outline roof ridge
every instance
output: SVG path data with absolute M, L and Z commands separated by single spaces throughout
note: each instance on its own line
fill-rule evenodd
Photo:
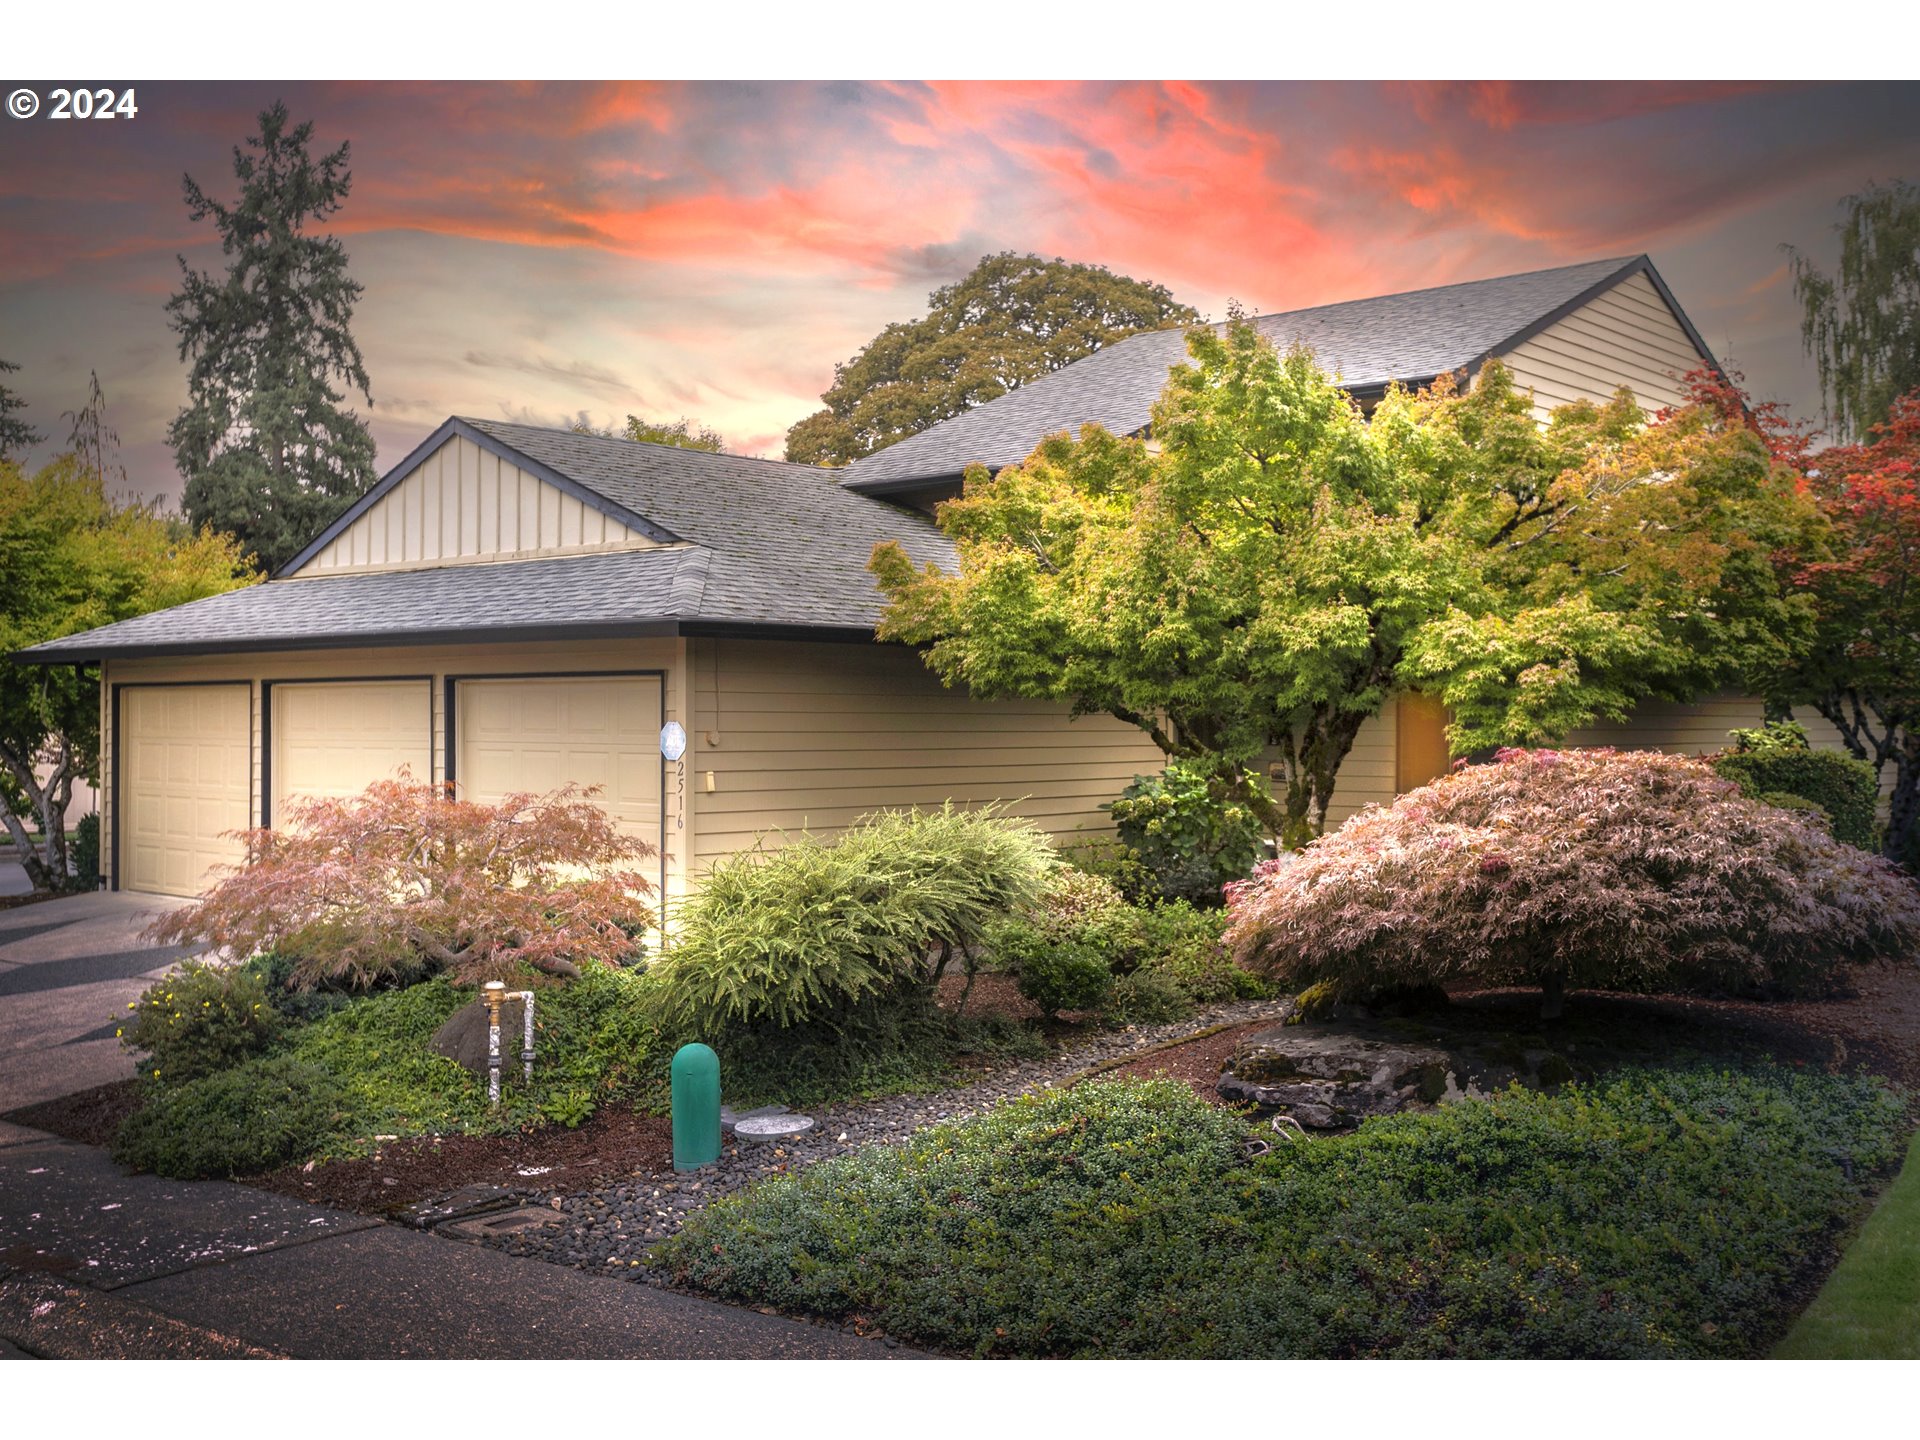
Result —
M 1280 318 L 1316 311 L 1438 293 L 1449 290 L 1508 281 L 1515 281 L 1574 270 L 1610 265 L 1617 271 L 1649 257 L 1643 252 L 1634 255 L 1606 258 L 1521 272 L 1513 272 L 1382 294 L 1359 296 L 1344 300 L 1297 307 L 1293 309 L 1266 312 L 1248 317 L 1252 321 Z
M 742 460 L 823 475 L 831 475 L 836 467 L 818 466 L 764 456 L 748 455 L 727 451 L 710 451 L 688 446 L 677 446 L 661 442 L 634 440 L 620 435 L 602 435 L 553 426 L 537 425 L 522 421 L 485 419 L 457 415 L 453 417 L 474 426 L 506 426 L 582 440 L 600 441 L 637 446 L 716 460 Z
M 669 607 L 672 614 L 682 619 L 699 616 L 708 582 L 710 564 L 713 552 L 707 546 L 693 545 L 688 551 L 677 570 L 669 591 Z

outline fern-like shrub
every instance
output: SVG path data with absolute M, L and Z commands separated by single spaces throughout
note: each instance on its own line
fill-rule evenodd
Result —
M 988 811 L 965 811 L 949 805 L 939 810 L 880 813 L 864 818 L 833 842 L 802 835 L 777 848 L 745 851 L 715 864 L 683 911 L 673 945 L 650 971 L 667 1021 L 702 1036 L 741 1026 L 827 1024 L 871 996 L 932 983 L 951 954 L 973 951 L 995 918 L 1034 906 L 1058 861 L 1046 836 L 1031 824 Z
M 1363 813 L 1287 860 L 1263 864 L 1251 881 L 1231 889 L 1228 943 L 1240 962 L 1298 990 L 1322 982 L 1353 990 L 1455 983 L 1541 986 L 1552 1019 L 1569 987 L 1646 992 L 1808 988 L 1829 984 L 1841 965 L 1911 957 L 1920 940 L 1920 894 L 1890 864 L 1832 839 L 1818 821 L 1747 798 L 1700 760 L 1656 753 L 1507 751 Z

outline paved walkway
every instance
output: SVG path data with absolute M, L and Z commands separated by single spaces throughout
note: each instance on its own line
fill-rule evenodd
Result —
M 99 1150 L 0 1122 L 0 1354 L 57 1357 L 283 1356 L 325 1358 L 893 1358 L 910 1354 L 833 1330 L 579 1272 L 223 1182 L 177 1182 L 123 1173 Z
M 131 1061 L 114 1035 L 132 1000 L 192 949 L 155 946 L 141 934 L 158 916 L 186 902 L 164 898 L 103 891 L 81 894 L 0 910 L 0 1113 L 131 1076 Z

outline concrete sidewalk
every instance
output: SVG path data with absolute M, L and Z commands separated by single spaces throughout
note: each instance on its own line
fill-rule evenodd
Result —
M 0 1121 L 0 1359 L 10 1350 L 57 1358 L 261 1356 L 308 1358 L 893 1358 L 911 1353 L 823 1328 L 575 1271 L 225 1182 L 178 1182 L 122 1173 L 102 1151 Z
M 142 934 L 153 921 L 185 901 L 126 893 L 90 892 L 0 910 L 0 1113 L 132 1076 L 134 1065 L 113 1034 L 131 1001 L 193 948 L 152 945 Z

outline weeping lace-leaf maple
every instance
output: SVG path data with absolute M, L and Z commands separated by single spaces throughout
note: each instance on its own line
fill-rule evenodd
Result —
M 1239 316 L 1224 327 L 1197 327 L 1153 412 L 1154 445 L 1092 427 L 1046 440 L 1025 463 L 991 475 L 977 466 L 938 521 L 960 550 L 958 573 L 915 569 L 897 544 L 877 547 L 870 566 L 889 602 L 879 635 L 920 645 L 936 674 L 982 698 L 1039 697 L 1140 727 L 1168 757 L 1199 761 L 1289 846 L 1322 832 L 1338 772 L 1363 723 L 1397 693 L 1417 686 L 1453 707 L 1453 750 L 1552 741 L 1593 718 L 1623 718 L 1640 699 L 1693 699 L 1777 662 L 1804 613 L 1766 563 L 1770 547 L 1811 513 L 1788 473 L 1746 429 L 1693 410 L 1651 429 L 1630 396 L 1564 408 L 1543 428 L 1503 367 L 1490 362 L 1464 394 L 1445 379 L 1420 394 L 1391 390 L 1369 419 L 1303 349 L 1283 354 Z M 1280 780 L 1276 796 L 1250 767 L 1271 765 Z
M 1822 989 L 1848 964 L 1904 960 L 1920 942 L 1920 896 L 1888 862 L 1835 840 L 1807 816 L 1744 797 L 1700 759 L 1656 753 L 1602 750 L 1503 751 L 1494 763 L 1464 767 L 1383 807 L 1371 807 L 1297 856 L 1262 864 L 1251 881 L 1229 888 L 1230 923 L 1226 939 L 1237 961 L 1294 989 L 1329 983 L 1342 993 L 1431 985 L 1540 986 L 1545 1019 L 1558 1017 L 1568 989 L 1593 988 L 1646 992 Z
M 403 778 L 377 782 L 355 798 L 315 798 L 293 805 L 286 827 L 244 831 L 245 863 L 195 904 L 162 918 L 149 933 L 162 942 L 204 941 L 238 959 L 269 952 L 292 958 L 294 983 L 310 986 L 325 980 L 362 988 L 391 977 L 446 971 L 463 984 L 510 976 L 522 963 L 555 975 L 577 977 L 582 963 L 618 964 L 633 958 L 637 936 L 653 924 L 652 883 L 638 867 L 659 855 L 655 846 L 621 832 L 593 797 L 598 791 L 570 785 L 544 795 L 512 794 L 493 804 L 450 798 L 444 787 Z

